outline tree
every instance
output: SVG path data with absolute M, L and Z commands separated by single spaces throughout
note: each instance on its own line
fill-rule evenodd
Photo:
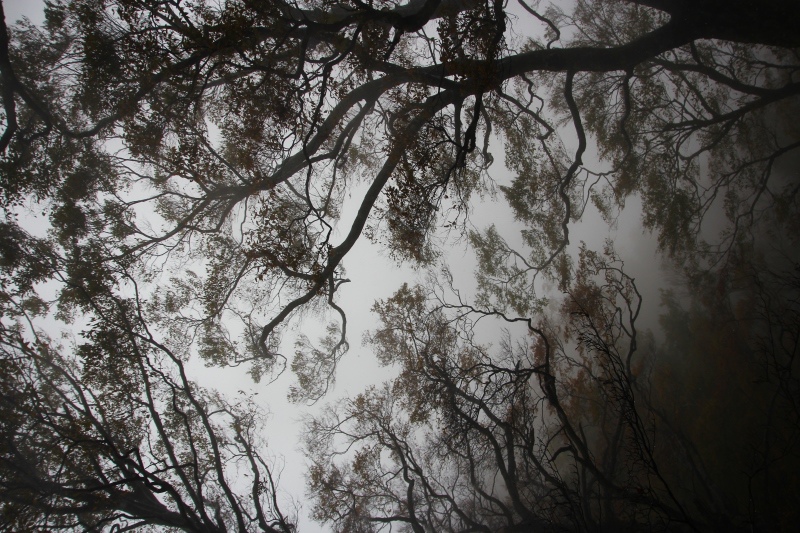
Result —
M 382 323 L 369 339 L 382 363 L 399 365 L 400 377 L 331 409 L 308 426 L 308 457 L 315 462 L 309 474 L 309 489 L 315 496 L 315 518 L 332 523 L 336 531 L 378 531 L 388 524 L 405 524 L 414 531 L 580 531 L 606 527 L 634 530 L 658 522 L 675 526 L 688 520 L 649 461 L 651 435 L 643 426 L 632 397 L 632 372 L 628 363 L 636 347 L 636 331 L 631 329 L 638 313 L 635 290 L 629 279 L 596 256 L 586 255 L 584 267 L 607 277 L 602 288 L 587 277 L 564 304 L 564 328 L 477 310 L 465 304 L 447 305 L 420 287 L 402 287 L 391 299 L 376 303 L 375 309 Z M 492 316 L 525 325 L 530 337 L 514 343 L 510 333 L 496 351 L 475 342 L 472 314 L 485 318 Z M 628 296 L 629 313 L 616 313 L 618 300 Z
M 798 371 L 793 365 L 798 349 L 798 255 L 765 261 L 765 256 L 752 252 L 738 257 L 734 268 L 705 277 L 706 282 L 691 299 L 680 298 L 672 292 L 665 294 L 665 312 L 660 319 L 666 341 L 653 358 L 650 380 L 653 391 L 649 402 L 658 420 L 669 428 L 668 438 L 661 452 L 664 461 L 681 463 L 687 467 L 670 471 L 677 490 L 689 495 L 699 494 L 698 511 L 715 517 L 722 527 L 747 526 L 757 530 L 789 531 L 797 518 L 796 508 L 789 500 L 798 490 L 797 466 L 800 459 L 795 439 L 800 425 L 798 414 Z
M 786 305 L 796 314 L 797 302 L 765 290 L 764 285 L 750 286 L 748 299 L 740 301 L 740 288 L 694 301 L 696 308 L 687 313 L 670 297 L 663 318 L 667 343 L 657 348 L 651 335 L 639 331 L 640 294 L 611 248 L 600 254 L 583 248 L 573 280 L 555 317 L 540 316 L 536 322 L 474 307 L 463 302 L 445 303 L 441 286 L 405 287 L 375 307 L 381 323 L 368 340 L 382 362 L 399 366 L 399 377 L 332 407 L 308 424 L 307 455 L 313 462 L 308 481 L 316 519 L 331 523 L 336 531 L 381 531 L 396 525 L 415 531 L 707 531 L 790 531 L 796 522 L 796 508 L 791 500 L 797 485 L 797 371 L 786 366 L 796 351 L 797 321 L 775 321 Z M 496 349 L 475 343 L 475 321 L 493 318 L 526 326 L 527 335 L 515 341 L 510 332 Z M 734 316 L 730 304 L 739 300 L 740 310 L 755 309 L 751 316 Z M 796 277 L 771 277 L 785 288 L 796 287 Z
M 395 258 L 429 266 L 437 257 L 436 240 L 448 231 L 468 235 L 481 263 L 477 303 L 430 310 L 412 288 L 376 308 L 385 323 L 398 326 L 382 357 L 401 360 L 404 370 L 396 389 L 374 390 L 348 408 L 363 440 L 385 439 L 344 474 L 319 463 L 311 476 L 322 493 L 317 515 L 352 529 L 399 520 L 409 527 L 474 528 L 712 527 L 720 524 L 689 505 L 660 468 L 648 413 L 657 407 L 635 403 L 636 290 L 622 270 L 586 251 L 576 270 L 569 253 L 570 229 L 592 203 L 610 223 L 631 196 L 643 199 L 644 225 L 657 233 L 663 250 L 687 263 L 698 279 L 730 271 L 766 221 L 796 232 L 798 184 L 791 167 L 798 148 L 798 3 L 791 0 L 578 0 L 569 9 L 521 0 L 368 0 L 252 1 L 53 0 L 47 4 L 45 26 L 0 24 L 0 187 L 4 220 L 0 226 L 4 352 L 8 420 L 32 413 L 30 427 L 4 426 L 9 450 L 28 432 L 52 452 L 53 470 L 30 473 L 32 448 L 13 452 L 4 468 L 10 483 L 41 490 L 48 475 L 53 490 L 34 499 L 5 495 L 35 527 L 99 527 L 109 521 L 146 519 L 129 505 L 158 502 L 161 526 L 291 528 L 277 507 L 263 467 L 240 426 L 252 418 L 187 382 L 181 362 L 197 354 L 216 366 L 250 363 L 254 378 L 291 366 L 300 378 L 292 398 L 312 401 L 324 394 L 348 345 L 345 307 L 338 299 L 347 256 L 362 236 L 385 243 Z M 514 249 L 496 228 L 470 231 L 470 198 L 493 187 L 497 145 L 505 147 L 504 164 L 515 176 L 499 189 L 523 227 L 524 250 Z M 533 340 L 492 354 L 471 339 L 466 316 L 478 314 L 527 325 Z M 66 321 L 92 321 L 76 354 L 13 322 L 35 312 Z M 305 312 L 324 314 L 328 324 L 319 343 L 301 335 L 292 361 L 281 355 L 281 331 Z M 165 463 L 119 464 L 145 438 L 192 452 Z M 229 458 L 247 459 L 254 495 L 240 499 L 218 465 Z M 569 294 L 559 322 L 537 321 L 547 304 L 539 290 L 544 276 Z M 126 471 L 176 487 L 170 497 L 114 488 Z M 414 423 L 441 432 L 440 448 L 418 457 L 412 438 Z M 764 341 L 789 337 L 779 313 L 766 306 L 760 316 Z M 793 391 L 792 352 L 773 352 L 776 382 Z M 342 425 L 332 419 L 319 423 L 321 456 Z M 94 500 L 75 508 L 72 485 L 86 481 Z M 703 232 L 716 208 L 728 218 L 718 236 Z M 349 195 L 359 197 L 352 217 L 342 215 Z M 40 406 L 62 417 L 42 426 Z M 406 425 L 389 417 L 396 407 L 409 414 Z M 391 476 L 373 477 L 391 459 Z M 212 449 L 206 465 L 193 449 Z M 446 477 L 421 474 L 439 466 Z M 454 457 L 437 463 L 441 449 Z
M 533 287 L 528 277 L 556 264 L 564 271 L 570 223 L 580 218 L 590 197 L 609 218 L 632 193 L 645 198 L 645 224 L 659 232 L 662 246 L 677 255 L 693 250 L 715 253 L 696 238 L 707 210 L 723 194 L 732 223 L 720 244 L 723 253 L 769 202 L 794 197 L 774 170 L 799 142 L 789 128 L 775 127 L 772 118 L 796 110 L 796 2 L 788 0 L 717 2 L 653 1 L 577 2 L 572 12 L 498 0 L 312 1 L 198 3 L 82 0 L 49 2 L 45 32 L 25 23 L 0 33 L 0 70 L 3 82 L 2 183 L 7 217 L 32 200 L 44 202 L 56 244 L 70 254 L 85 246 L 96 251 L 98 262 L 121 262 L 133 269 L 165 269 L 182 279 L 187 262 L 207 271 L 195 282 L 191 327 L 214 363 L 252 362 L 256 377 L 277 367 L 280 325 L 315 303 L 333 312 L 336 342 L 325 341 L 323 375 L 347 349 L 345 313 L 336 301 L 337 290 L 345 281 L 344 258 L 362 235 L 385 240 L 395 256 L 429 263 L 437 253 L 431 237 L 437 228 L 466 227 L 470 196 L 489 183 L 494 135 L 506 145 L 506 164 L 518 177 L 503 191 L 526 229 L 530 255 L 516 257 L 494 233 L 472 235 L 486 262 L 496 262 L 509 294 Z M 366 189 L 349 227 L 337 223 L 343 200 L 358 182 Z M 529 36 L 512 35 L 509 24 L 518 16 L 536 27 Z M 572 155 L 558 139 L 569 125 L 579 141 Z M 233 318 L 242 320 L 242 343 L 226 327 Z M 597 147 L 598 165 L 583 163 L 591 141 Z
M 275 474 L 263 456 L 263 415 L 246 396 L 233 402 L 188 380 L 182 360 L 155 336 L 144 320 L 146 312 L 139 300 L 74 286 L 92 320 L 72 349 L 48 337 L 36 324 L 38 317 L 47 313 L 47 304 L 35 295 L 2 292 L 0 334 L 0 499 L 3 503 L 0 524 L 3 530 L 127 531 L 137 529 L 152 531 L 258 531 L 275 533 L 294 531 L 291 521 L 279 508 Z M 33 238 L 17 234 L 17 238 L 35 246 Z M 17 271 L 21 274 L 35 270 L 34 264 Z M 26 258 L 18 258 L 18 268 Z
M 381 324 L 369 339 L 382 363 L 399 365 L 399 377 L 338 406 L 308 426 L 308 456 L 314 459 L 308 485 L 316 500 L 315 517 L 332 523 L 337 531 L 376 530 L 389 523 L 406 523 L 415 531 L 582 531 L 613 527 L 622 531 L 669 523 L 673 528 L 690 520 L 678 502 L 670 499 L 669 488 L 652 461 L 652 436 L 634 403 L 631 359 L 636 350 L 637 295 L 630 279 L 600 257 L 586 252 L 582 264 L 584 278 L 564 304 L 562 325 L 510 318 L 499 312 L 483 312 L 465 304 L 448 305 L 419 288 L 403 287 L 389 300 L 375 304 Z M 522 323 L 530 335 L 516 343 L 510 333 L 495 351 L 474 341 L 474 315 Z M 596 284 L 591 275 L 605 277 L 604 285 Z

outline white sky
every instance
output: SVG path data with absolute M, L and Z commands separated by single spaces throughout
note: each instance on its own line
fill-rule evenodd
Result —
M 7 24 L 13 23 L 19 20 L 24 16 L 28 17 L 34 23 L 39 24 L 44 21 L 43 10 L 44 2 L 41 0 L 4 0 L 2 2 Z

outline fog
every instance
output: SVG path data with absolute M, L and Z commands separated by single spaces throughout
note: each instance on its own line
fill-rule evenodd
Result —
M 267 371 L 256 381 L 246 363 L 216 365 L 199 357 L 196 338 L 187 342 L 185 368 L 191 380 L 238 405 L 250 397 L 265 414 L 262 454 L 276 479 L 275 498 L 299 531 L 372 531 L 383 526 L 433 531 L 438 527 L 512 531 L 527 528 L 690 530 L 786 530 L 797 516 L 800 416 L 798 350 L 800 343 L 800 250 L 797 103 L 792 59 L 760 53 L 742 60 L 735 49 L 701 38 L 703 50 L 661 60 L 651 74 L 611 69 L 606 78 L 591 71 L 527 78 L 481 111 L 475 94 L 458 103 L 458 136 L 470 115 L 499 124 L 516 97 L 541 101 L 543 110 L 482 131 L 469 152 L 476 162 L 459 166 L 442 155 L 448 179 L 480 182 L 462 207 L 445 182 L 422 237 L 436 255 L 431 263 L 414 262 L 392 247 L 392 205 L 387 192 L 372 212 L 368 237 L 362 234 L 335 272 L 341 285 L 329 297 L 292 314 L 282 326 Z M 326 332 L 343 329 L 336 305 L 345 312 L 347 349 L 332 372 L 319 371 L 328 388 L 322 397 L 293 402 L 288 399 L 303 379 L 295 367 L 306 337 L 313 346 L 324 346 Z M 345 240 L 372 186 L 373 162 L 345 183 L 338 220 L 331 216 L 330 251 Z M 154 252 L 149 261 L 165 266 L 141 282 L 143 301 L 172 288 L 169 274 L 188 284 L 190 270 L 208 278 L 207 257 L 184 263 Z M 552 28 L 531 2 L 510 6 L 508 46 L 529 52 L 525 39 Z M 80 316 L 67 328 L 51 313 L 29 325 L 59 333 L 76 354 L 95 322 Z M 541 11 L 565 28 L 563 38 L 582 38 L 578 26 L 616 18 L 602 6 L 596 17 Z M 713 121 L 749 108 L 764 93 L 785 109 L 722 124 L 734 133 L 720 134 Z M 40 3 L 17 0 L 3 3 L 8 24 L 24 15 L 37 25 L 43 21 Z M 21 227 L 42 238 L 57 230 L 44 216 L 17 216 Z M 262 322 L 292 299 L 279 291 L 252 312 Z M 245 338 L 245 327 L 228 315 L 224 327 L 230 338 Z M 310 286 L 317 276 L 290 264 L 281 268 Z M 148 203 L 136 215 L 156 227 L 164 222 Z M 436 35 L 447 26 L 430 21 L 416 35 Z M 768 85 L 781 69 L 790 73 L 784 89 Z M 699 61 L 703 53 L 728 66 L 717 71 Z M 233 475 L 232 487 L 246 495 L 248 477 Z M 514 137 L 514 123 L 526 117 L 532 130 Z M 672 136 L 667 118 L 684 125 L 689 134 Z M 707 68 L 715 73 L 694 86 L 686 80 Z M 36 285 L 52 301 L 60 285 Z M 46 212 L 50 205 L 29 200 L 24 209 Z M 161 322 L 156 336 L 169 346 L 169 329 Z M 543 98 L 566 95 L 564 101 L 546 108 Z M 638 150 L 620 148 L 630 136 L 639 140 Z M 234 234 L 244 249 L 246 222 Z M 613 39 L 597 29 L 585 39 Z M 216 144 L 225 134 L 210 120 Z M 493 226 L 503 245 L 485 237 Z M 508 193 L 516 183 L 530 198 Z M 247 205 L 231 218 L 253 216 Z M 423 179 L 423 170 L 412 169 L 409 180 Z M 398 177 L 386 189 L 404 191 Z M 425 518 L 414 517 L 414 505 L 424 508 Z M 369 146 L 385 141 L 353 137 Z M 539 122 L 555 125 L 546 136 Z M 189 305 L 194 312 L 205 303 L 197 299 Z M 585 127 L 575 116 L 581 105 Z

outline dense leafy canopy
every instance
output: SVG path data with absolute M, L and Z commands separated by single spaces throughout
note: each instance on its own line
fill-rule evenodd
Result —
M 0 24 L 0 275 L 3 441 L 0 487 L 9 528 L 175 527 L 190 530 L 292 530 L 291 521 L 279 509 L 268 466 L 259 456 L 259 416 L 191 383 L 182 366 L 194 355 L 215 366 L 249 364 L 254 380 L 292 368 L 298 378 L 292 400 L 316 400 L 325 394 L 348 344 L 346 306 L 338 297 L 349 253 L 362 237 L 376 241 L 396 259 L 424 267 L 436 264 L 449 237 L 467 237 L 478 258 L 478 292 L 470 302 L 445 275 L 425 288 L 406 287 L 374 308 L 382 325 L 369 339 L 380 361 L 402 369 L 392 383 L 365 393 L 312 423 L 314 514 L 345 532 L 398 523 L 417 531 L 636 528 L 781 527 L 792 520 L 781 498 L 744 496 L 740 485 L 697 459 L 714 452 L 699 427 L 662 400 L 676 386 L 664 366 L 669 357 L 643 353 L 636 325 L 641 295 L 611 248 L 571 255 L 570 230 L 594 209 L 612 226 L 627 200 L 641 199 L 644 223 L 697 290 L 712 287 L 687 311 L 669 298 L 665 325 L 708 322 L 707 333 L 661 349 L 695 354 L 701 360 L 682 384 L 716 373 L 726 353 L 737 354 L 734 373 L 758 367 L 764 387 L 741 385 L 756 408 L 768 413 L 765 438 L 740 442 L 757 455 L 716 454 L 733 462 L 752 459 L 748 489 L 770 486 L 782 465 L 795 466 L 797 309 L 798 151 L 800 4 L 792 0 L 579 0 L 573 3 L 490 0 L 229 0 L 52 0 L 41 29 L 28 22 Z M 518 245 L 494 226 L 480 230 L 470 218 L 475 195 L 498 192 L 523 231 Z M 492 349 L 472 337 L 479 317 L 527 327 L 524 336 Z M 326 317 L 321 340 L 299 335 L 291 360 L 282 354 L 282 333 L 306 313 Z M 667 475 L 676 460 L 655 448 L 662 435 L 693 465 L 684 478 Z M 74 323 L 82 338 L 70 344 L 45 333 L 55 320 Z M 727 322 L 748 324 L 735 347 L 713 336 Z M 563 291 L 563 305 L 556 313 L 542 290 L 544 281 Z M 333 460 L 343 437 L 355 459 L 343 467 Z M 242 462 L 246 488 L 228 482 L 227 470 Z M 706 417 L 729 417 L 734 405 L 707 404 Z M 690 501 L 692 485 L 705 491 L 699 502 Z M 419 432 L 429 432 L 430 445 L 417 447 Z

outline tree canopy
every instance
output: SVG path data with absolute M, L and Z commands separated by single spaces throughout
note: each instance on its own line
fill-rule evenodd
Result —
M 72 355 L 68 349 L 39 331 L 22 327 L 38 310 L 30 304 L 5 303 L 4 319 L 19 319 L 15 325 L 4 324 L 1 334 L 2 371 L 0 489 L 3 529 L 16 531 L 57 530 L 79 531 L 126 530 L 155 527 L 188 531 L 251 531 L 288 532 L 294 529 L 277 504 L 275 478 L 260 449 L 264 440 L 262 416 L 247 397 L 231 401 L 188 380 L 182 360 L 155 338 L 143 322 L 134 301 L 95 299 L 96 317 Z
M 642 296 L 612 249 L 599 253 L 581 249 L 575 278 L 556 313 L 534 321 L 476 309 L 458 300 L 444 301 L 442 285 L 404 286 L 391 297 L 374 305 L 380 323 L 368 340 L 383 364 L 399 366 L 398 377 L 333 406 L 309 423 L 306 436 L 307 456 L 314 461 L 308 478 L 315 519 L 330 523 L 336 531 L 377 531 L 388 522 L 415 531 L 790 531 L 795 525 L 800 453 L 795 440 L 800 429 L 795 362 L 800 324 L 797 313 L 797 274 L 738 272 L 737 305 L 731 305 L 731 293 L 713 288 L 684 308 L 672 294 L 666 295 L 666 311 L 662 316 L 666 341 L 661 345 L 639 325 Z M 496 315 L 509 326 L 518 321 L 528 333 L 515 337 L 508 332 L 496 347 L 476 343 L 476 322 Z
M 725 308 L 724 319 L 749 324 L 742 360 L 765 370 L 766 390 L 747 390 L 759 407 L 790 424 L 766 426 L 785 457 L 764 449 L 751 479 L 769 486 L 777 463 L 793 464 L 796 421 L 797 256 L 789 251 L 800 236 L 797 174 L 800 4 L 792 0 L 579 0 L 569 3 L 516 0 L 195 0 L 47 0 L 43 27 L 26 22 L 0 24 L 0 277 L 3 437 L 1 484 L 7 527 L 93 529 L 155 526 L 192 530 L 292 530 L 293 520 L 280 511 L 268 464 L 259 453 L 259 414 L 192 383 L 182 368 L 192 356 L 221 367 L 248 364 L 255 381 L 291 368 L 298 378 L 291 400 L 316 401 L 326 393 L 348 345 L 347 305 L 339 297 L 349 253 L 362 238 L 371 240 L 400 262 L 433 268 L 451 241 L 465 237 L 478 259 L 478 294 L 466 299 L 445 275 L 425 288 L 408 287 L 374 307 L 382 326 L 369 339 L 378 359 L 401 368 L 399 377 L 313 422 L 311 485 L 317 493 L 314 515 L 347 532 L 399 523 L 414 530 L 593 529 L 600 527 L 779 527 L 790 518 L 774 498 L 775 512 L 741 512 L 739 488 L 720 494 L 719 465 L 697 466 L 681 480 L 662 471 L 671 459 L 655 451 L 655 435 L 664 432 L 691 462 L 708 452 L 695 446 L 702 432 L 659 403 L 655 391 L 672 385 L 659 362 L 641 355 L 636 327 L 640 295 L 612 249 L 575 253 L 570 231 L 593 210 L 612 226 L 628 200 L 642 200 L 642 223 L 696 288 L 718 287 L 686 313 L 669 297 L 665 323 L 701 320 L 701 309 Z M 493 351 L 471 337 L 472 322 L 481 316 L 527 327 L 526 335 Z M 521 244 L 471 216 L 476 197 L 485 195 L 511 211 L 521 230 Z M 711 335 L 686 349 L 702 358 L 694 377 L 711 372 L 727 350 Z M 309 312 L 326 318 L 322 339 L 283 336 Z M 337 469 L 334 436 L 357 440 L 351 471 Z M 82 340 L 62 343 L 46 333 L 55 320 L 74 324 Z M 424 426 L 437 444 L 418 450 L 412 441 Z M 563 294 L 558 313 L 542 288 L 545 281 Z M 226 473 L 241 462 L 245 490 Z M 707 496 L 689 503 L 691 485 L 704 487 Z

